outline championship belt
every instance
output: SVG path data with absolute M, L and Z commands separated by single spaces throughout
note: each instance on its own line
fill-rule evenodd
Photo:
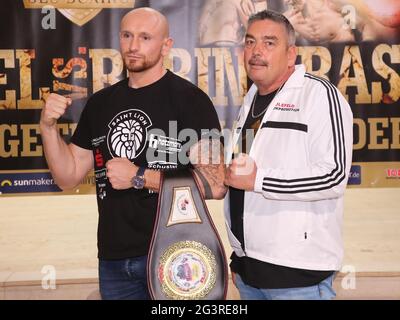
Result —
M 152 298 L 158 300 L 172 299 L 177 300 L 197 299 L 218 300 L 225 299 L 227 291 L 227 265 L 223 246 L 198 187 L 191 170 L 179 170 L 162 173 L 157 215 L 148 257 L 147 269 L 149 290 Z

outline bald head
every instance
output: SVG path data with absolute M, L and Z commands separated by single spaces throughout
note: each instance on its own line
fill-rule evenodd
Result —
M 130 22 L 135 20 L 144 24 L 148 28 L 152 29 L 155 33 L 159 34 L 163 38 L 169 38 L 169 25 L 167 19 L 164 15 L 157 11 L 151 8 L 146 7 L 144 8 L 137 8 L 130 11 L 122 18 L 120 27 L 122 32 L 125 25 L 130 23 Z
M 168 55 L 173 44 L 173 40 L 169 36 L 169 30 L 167 18 L 156 10 L 149 8 L 140 8 L 129 11 L 121 20 L 120 31 L 120 44 L 122 56 L 126 67 L 130 73 L 130 79 L 140 74 L 143 79 L 143 74 L 148 74 L 150 82 L 159 78 L 164 73 L 163 62 L 164 58 Z

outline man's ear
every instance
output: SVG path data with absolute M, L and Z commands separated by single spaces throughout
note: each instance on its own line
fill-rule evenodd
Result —
M 174 42 L 172 38 L 165 38 L 164 41 L 161 53 L 163 57 L 169 56 L 168 55 L 173 45 L 173 41 Z

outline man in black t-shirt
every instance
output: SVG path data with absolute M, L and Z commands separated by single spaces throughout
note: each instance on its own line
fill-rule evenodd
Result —
M 100 292 L 103 299 L 148 299 L 146 261 L 157 208 L 160 171 L 180 169 L 186 166 L 193 166 L 201 191 L 206 198 L 220 199 L 225 195 L 223 158 L 218 136 L 220 128 L 216 111 L 207 95 L 191 83 L 163 68 L 163 58 L 168 55 L 174 41 L 169 37 L 168 22 L 163 15 L 151 8 L 138 8 L 127 13 L 121 21 L 120 39 L 121 53 L 129 74 L 128 78 L 98 92 L 91 97 L 83 111 L 76 130 L 68 146 L 58 134 L 57 121 L 71 104 L 71 99 L 55 94 L 50 95 L 42 112 L 40 126 L 47 162 L 55 180 L 62 189 L 74 188 L 92 168 L 95 172 L 98 209 L 99 210 L 98 247 Z M 202 163 L 199 159 L 205 159 L 207 163 Z M 204 157 L 204 151 L 210 154 Z

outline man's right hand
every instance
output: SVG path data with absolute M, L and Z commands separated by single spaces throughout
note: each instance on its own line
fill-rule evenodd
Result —
M 68 106 L 72 105 L 72 99 L 53 93 L 51 93 L 46 100 L 44 108 L 42 109 L 40 121 L 40 125 L 46 127 L 50 128 L 55 126 L 58 120 L 65 112 Z

